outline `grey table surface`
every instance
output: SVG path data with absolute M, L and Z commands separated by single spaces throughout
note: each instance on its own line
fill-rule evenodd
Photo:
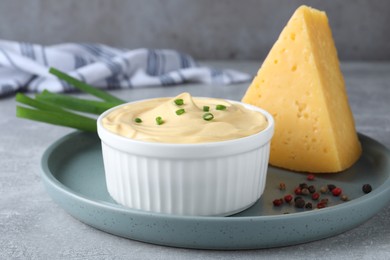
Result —
M 295 246 L 257 250 L 229 251 L 193 250 L 152 245 L 115 236 L 95 229 L 78 221 L 53 202 L 44 189 L 40 176 L 40 160 L 43 152 L 51 143 L 74 130 L 15 118 L 15 105 L 14 97 L 0 98 L 0 259 L 251 259 L 255 258 L 282 259 L 390 259 L 390 204 L 368 221 L 356 228 L 334 237 Z M 380 142 L 390 149 L 390 62 L 341 63 L 345 78 L 350 102 L 358 131 Z M 186 91 L 195 96 L 206 96 L 240 100 L 249 84 L 248 83 L 228 86 L 190 85 L 112 91 L 112 93 L 129 101 L 160 96 L 172 96 Z M 254 74 L 259 66 L 260 62 L 218 62 L 208 61 L 207 65 L 223 68 L 234 68 Z M 73 95 L 84 96 L 80 94 Z

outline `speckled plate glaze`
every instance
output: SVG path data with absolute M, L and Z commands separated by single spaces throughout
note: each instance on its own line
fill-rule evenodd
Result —
M 302 210 L 286 204 L 281 207 L 273 207 L 273 200 L 293 191 L 294 187 L 303 182 L 307 182 L 306 174 L 294 173 L 272 167 L 269 168 L 265 194 L 251 208 L 230 217 L 192 217 L 158 214 L 126 208 L 115 203 L 110 197 L 106 189 L 100 143 L 98 135 L 79 132 L 75 132 L 58 140 L 47 149 L 42 158 L 42 177 L 48 192 L 53 199 L 70 214 L 81 221 L 96 228 L 112 234 L 140 241 L 162 245 L 188 248 L 233 250 L 238 249 L 256 249 L 292 245 L 316 240 L 336 235 L 360 225 L 374 215 L 390 202 L 390 152 L 381 144 L 363 135 L 359 135 L 363 148 L 363 154 L 357 163 L 345 172 L 339 174 L 319 175 L 310 183 L 318 187 L 331 183 L 341 187 L 350 198 L 349 202 L 341 202 L 340 198 L 326 195 L 330 199 L 328 208 L 316 210 Z M 373 190 L 370 194 L 364 194 L 361 189 L 364 183 L 372 184 Z M 278 187 L 280 182 L 285 182 L 287 191 L 280 191 Z

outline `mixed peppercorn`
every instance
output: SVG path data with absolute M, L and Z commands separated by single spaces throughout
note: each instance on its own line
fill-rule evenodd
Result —
M 315 185 L 310 185 L 304 181 L 294 188 L 293 193 L 295 194 L 287 194 L 282 198 L 280 198 L 273 200 L 273 205 L 277 207 L 281 206 L 286 203 L 286 204 L 291 205 L 297 208 L 310 210 L 314 208 L 320 209 L 327 207 L 329 203 L 329 199 L 324 196 L 332 194 L 335 197 L 339 197 L 341 201 L 348 201 L 349 199 L 347 195 L 343 193 L 342 187 L 338 187 L 333 184 L 328 184 L 320 187 L 318 191 Z M 370 184 L 364 184 L 362 187 L 362 191 L 367 194 L 373 190 Z M 279 185 L 279 190 L 286 191 L 287 188 L 285 183 L 281 182 Z M 311 182 L 315 180 L 315 175 L 310 174 L 305 178 Z

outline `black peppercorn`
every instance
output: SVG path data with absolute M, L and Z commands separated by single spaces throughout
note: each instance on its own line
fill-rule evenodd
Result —
M 315 193 L 316 191 L 316 190 L 315 186 L 311 185 L 308 187 L 309 192 L 311 193 Z
M 364 184 L 362 187 L 362 191 L 367 194 L 368 192 L 369 194 L 372 190 L 372 186 L 369 184 Z
M 335 187 L 336 189 L 336 186 L 332 184 L 328 184 L 327 186 L 329 191 L 332 191 Z
M 307 183 L 300 183 L 299 186 L 301 189 L 308 188 L 308 187 Z
M 298 196 L 294 198 L 294 202 L 295 202 L 300 199 L 304 199 L 302 197 Z
M 305 204 L 305 201 L 302 199 L 297 199 L 295 202 L 295 207 L 300 208 L 304 208 Z
M 309 202 L 305 204 L 305 208 L 308 209 L 312 209 L 313 208 L 312 203 Z

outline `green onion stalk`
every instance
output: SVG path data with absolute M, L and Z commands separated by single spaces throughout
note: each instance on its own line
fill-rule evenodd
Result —
M 79 113 L 98 115 L 115 106 L 126 102 L 102 90 L 97 89 L 61 71 L 50 67 L 49 72 L 57 77 L 58 79 L 63 80 L 81 91 L 99 98 L 101 100 L 95 100 L 83 99 L 55 93 L 46 90 L 32 98 L 18 92 L 15 98 L 17 102 L 23 105 L 16 108 L 16 116 L 20 118 L 28 119 L 41 122 L 78 129 L 84 131 L 93 132 L 97 132 L 96 117 L 90 117 Z

